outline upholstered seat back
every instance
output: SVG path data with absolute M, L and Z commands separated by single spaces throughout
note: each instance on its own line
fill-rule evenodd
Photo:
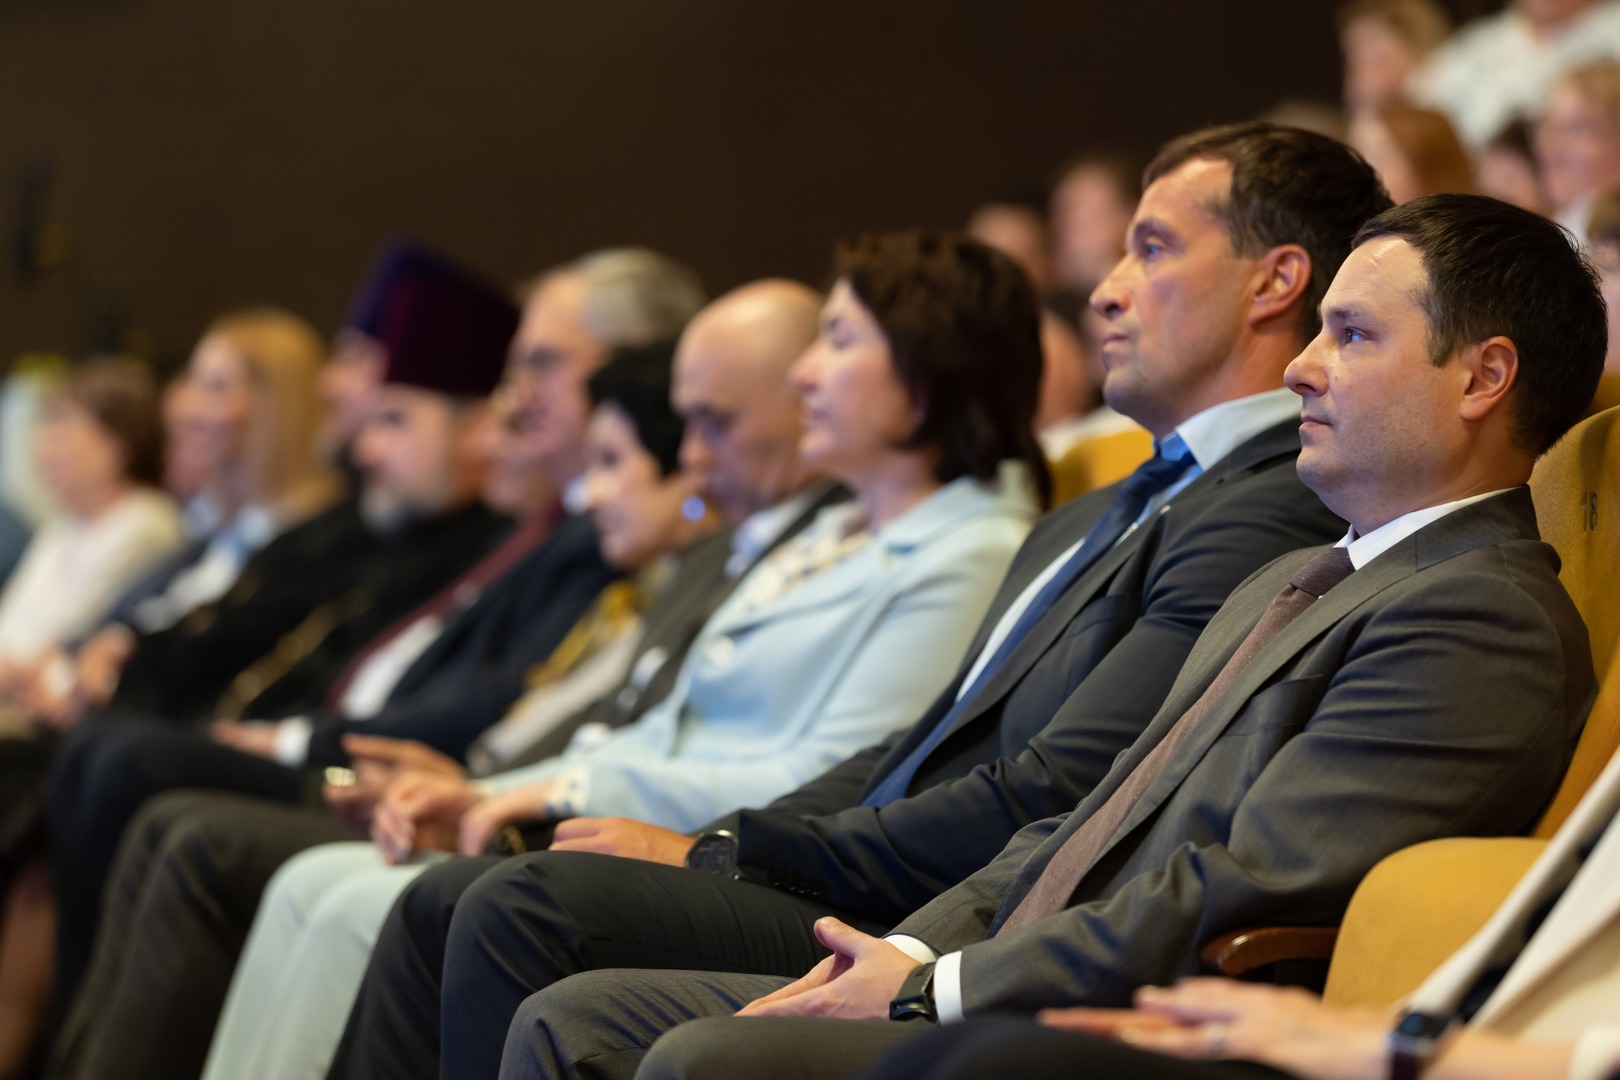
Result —
M 1611 677 L 1620 642 L 1620 497 L 1615 480 L 1620 476 L 1620 409 L 1610 408 L 1576 425 L 1538 464 L 1531 481 L 1541 536 L 1557 550 L 1563 563 L 1560 576 L 1587 625 L 1601 690 L 1564 783 L 1535 832 L 1547 838 L 1557 829 L 1620 746 L 1620 682 Z

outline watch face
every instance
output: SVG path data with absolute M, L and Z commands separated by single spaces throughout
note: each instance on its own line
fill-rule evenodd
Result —
M 690 850 L 687 859 L 688 868 L 729 877 L 735 873 L 738 859 L 736 838 L 726 833 L 712 833 L 699 838 Z
M 1417 1039 L 1435 1039 L 1445 1033 L 1451 1022 L 1449 1018 L 1413 1012 L 1405 1015 L 1400 1021 L 1395 1030 L 1401 1036 Z

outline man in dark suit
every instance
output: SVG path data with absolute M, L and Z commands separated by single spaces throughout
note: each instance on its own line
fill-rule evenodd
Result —
M 1128 481 L 1053 512 L 1030 535 L 951 685 L 919 723 L 770 806 L 713 824 L 698 841 L 625 821 L 563 822 L 554 848 L 622 854 L 673 866 L 552 851 L 497 868 L 462 859 L 421 876 L 391 914 L 340 1051 L 335 1076 L 431 1073 L 443 1016 L 447 1073 L 492 1074 L 506 1023 L 523 997 L 569 970 L 556 962 L 552 942 L 612 940 L 613 963 L 663 962 L 784 974 L 800 971 L 825 952 L 810 930 L 816 916 L 834 913 L 879 930 L 987 863 L 1019 827 L 1074 806 L 1150 721 L 1198 633 L 1233 588 L 1271 558 L 1343 532 L 1295 475 L 1297 399 L 1279 386 L 1284 367 L 1314 331 L 1316 303 L 1361 221 L 1389 204 L 1370 168 L 1332 140 L 1285 129 L 1255 126 L 1201 133 L 1198 149 L 1228 163 L 1224 176 L 1195 189 L 1171 182 L 1191 150 L 1168 146 L 1132 234 L 1132 251 L 1092 300 L 1110 326 L 1109 403 L 1144 423 L 1160 439 L 1159 455 Z M 690 850 L 736 869 L 738 881 L 679 869 Z M 1233 206 L 1233 225 L 1207 207 L 1225 200 Z M 496 911 L 524 913 L 491 932 Z M 492 976 L 488 961 L 498 953 L 506 967 Z M 1305 191 L 1288 186 L 1298 175 L 1313 180 Z
M 324 763 L 323 740 L 355 746 L 361 784 L 340 790 L 347 823 L 315 808 L 269 805 L 263 799 L 188 792 L 154 798 L 137 818 L 115 868 L 95 959 L 58 1047 L 52 1075 L 100 1075 L 116 1061 L 121 1076 L 178 1076 L 197 1071 L 240 946 L 270 874 L 291 855 L 319 843 L 357 838 L 353 826 L 387 782 L 413 766 L 452 764 L 420 743 L 369 735 L 359 740 L 330 725 L 317 731 L 310 750 Z M 835 494 L 797 462 L 800 413 L 785 370 L 814 336 L 820 299 L 810 288 L 786 282 L 764 282 L 733 292 L 701 312 L 682 339 L 677 370 L 686 413 L 703 415 L 717 431 L 683 442 L 683 457 L 738 524 L 734 534 L 701 542 L 684 560 L 679 578 L 648 612 L 646 630 L 621 685 L 577 720 L 620 726 L 664 697 L 697 630 L 752 562 L 810 521 Z M 404 682 L 376 721 L 347 725 L 353 736 L 402 714 L 411 716 L 426 743 L 444 748 L 488 696 L 494 680 L 454 673 L 436 685 L 450 694 L 449 724 L 435 724 L 438 696 L 422 703 Z M 569 322 L 553 311 L 532 318 L 513 360 L 561 347 Z M 496 599 L 507 606 L 527 604 L 534 618 L 499 630 L 515 642 L 557 616 L 524 597 L 529 584 L 520 580 Z M 508 759 L 492 757 L 468 769 L 472 777 L 545 757 L 550 737 Z M 512 395 L 514 410 L 585 388 L 552 378 L 544 388 Z M 550 583 L 563 614 L 578 613 L 566 594 L 596 580 L 576 566 L 570 580 Z M 524 416 L 522 440 L 535 436 L 534 416 Z M 537 293 L 530 305 L 553 303 L 557 295 Z M 554 414 L 567 407 L 547 400 Z
M 1526 829 L 1556 788 L 1596 689 L 1584 626 L 1557 579 L 1558 557 L 1539 541 L 1526 483 L 1535 459 L 1581 416 L 1600 372 L 1607 334 L 1594 276 L 1559 228 L 1533 214 L 1478 196 L 1419 199 L 1369 221 L 1323 302 L 1324 330 L 1288 368 L 1288 383 L 1302 398 L 1300 474 L 1352 527 L 1340 545 L 1285 555 L 1240 588 L 1203 633 L 1152 725 L 1073 812 L 1029 825 L 987 867 L 903 921 L 883 940 L 826 918 L 817 931 L 835 953 L 800 980 L 714 973 L 593 971 L 559 983 L 525 1002 L 510 1030 L 502 1076 L 628 1075 L 662 1030 L 676 1028 L 643 1064 L 644 1076 L 766 1075 L 791 1063 L 797 1075 L 849 1076 L 937 1020 L 1063 1005 L 1125 1005 L 1136 988 L 1195 972 L 1204 939 L 1255 922 L 1335 921 L 1363 873 L 1390 851 L 1442 834 L 1505 834 Z

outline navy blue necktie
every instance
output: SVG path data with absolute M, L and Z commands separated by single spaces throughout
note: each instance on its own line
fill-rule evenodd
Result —
M 1085 541 L 1037 594 L 969 688 L 959 696 L 957 702 L 915 749 L 863 798 L 863 806 L 881 806 L 904 796 L 914 774 L 929 754 L 946 738 L 963 710 L 998 671 L 1025 636 L 1089 568 L 1113 548 L 1140 516 L 1150 500 L 1182 477 L 1195 463 L 1190 451 L 1178 442 L 1179 451 L 1172 456 L 1156 456 L 1143 464 L 1120 485 L 1106 513 L 1088 533 Z

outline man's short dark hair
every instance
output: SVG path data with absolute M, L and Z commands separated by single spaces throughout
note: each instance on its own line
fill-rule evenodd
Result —
M 1300 312 L 1301 343 L 1311 340 L 1320 329 L 1319 305 L 1336 272 L 1351 249 L 1351 240 L 1362 223 L 1393 205 L 1375 171 L 1355 151 L 1334 139 L 1297 128 L 1262 122 L 1245 122 L 1192 132 L 1167 142 L 1147 168 L 1144 183 L 1149 184 L 1191 160 L 1209 159 L 1227 162 L 1233 170 L 1227 201 L 1212 208 L 1228 229 L 1236 254 L 1253 258 L 1284 244 L 1300 245 L 1311 258 L 1311 274 Z
M 1446 363 L 1462 348 L 1500 334 L 1513 342 L 1520 359 L 1511 412 L 1515 441 L 1539 456 L 1581 419 L 1593 399 L 1604 364 L 1607 345 L 1607 320 L 1597 275 L 1565 229 L 1530 211 L 1485 196 L 1449 194 L 1420 197 L 1373 218 L 1354 236 L 1355 247 L 1383 236 L 1403 239 L 1419 252 L 1429 280 L 1422 301 L 1429 325 L 1431 361 L 1438 366 Z

